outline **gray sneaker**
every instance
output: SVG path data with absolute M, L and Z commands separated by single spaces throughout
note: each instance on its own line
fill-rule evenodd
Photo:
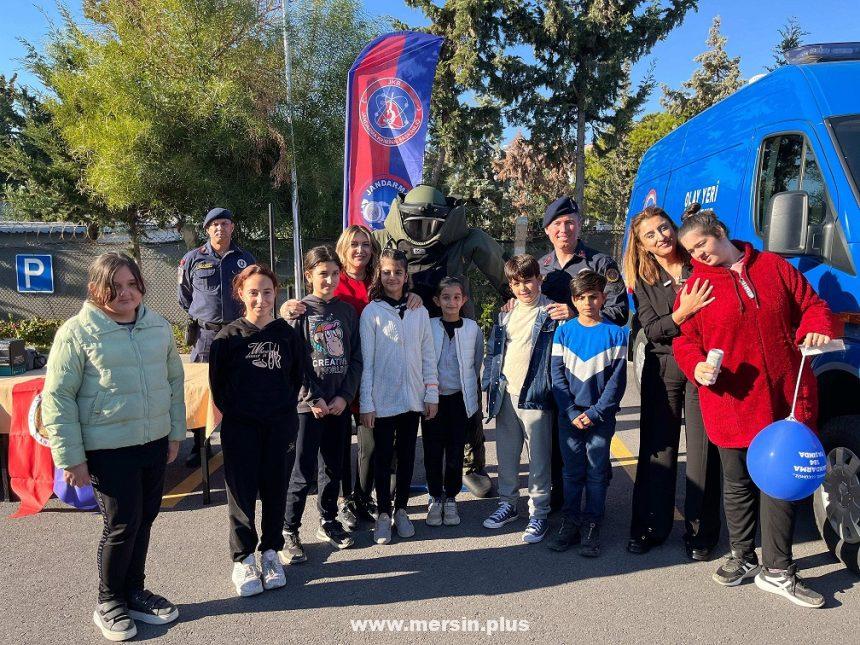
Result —
M 434 498 L 430 498 L 427 515 L 425 521 L 428 526 L 440 526 L 443 522 L 443 503 L 438 499 Z
M 374 531 L 374 541 L 379 545 L 388 544 L 391 542 L 391 519 L 389 515 L 385 513 L 379 513 L 376 520 Z
M 121 601 L 115 600 L 98 604 L 93 614 L 93 620 L 106 639 L 115 642 L 125 641 L 134 637 L 137 633 L 136 625 L 129 615 L 126 604 Z
M 448 498 L 444 503 L 443 510 L 443 523 L 447 526 L 454 526 L 459 525 L 461 521 L 458 512 L 456 501 L 452 498 Z
M 283 549 L 279 554 L 282 564 L 289 565 L 305 562 L 307 559 L 303 546 L 298 533 L 294 533 L 289 531 L 284 531 L 283 534 L 285 541 L 285 545 Z
M 754 553 L 748 559 L 741 555 L 733 551 L 725 562 L 718 569 L 712 576 L 714 581 L 724 586 L 736 586 L 741 584 L 743 580 L 754 576 L 760 571 L 760 567 L 757 557 Z
M 399 537 L 404 538 L 409 538 L 415 536 L 415 529 L 405 509 L 396 509 L 393 520 L 394 526 Z
M 264 589 L 269 590 L 282 587 L 286 585 L 285 573 L 277 553 L 273 550 L 268 550 L 262 553 L 261 560 L 261 578 Z
M 755 578 L 755 583 L 758 588 L 785 597 L 798 606 L 809 608 L 821 608 L 826 601 L 822 595 L 808 587 L 797 573 L 797 567 L 794 563 L 787 570 L 772 572 L 763 567 Z

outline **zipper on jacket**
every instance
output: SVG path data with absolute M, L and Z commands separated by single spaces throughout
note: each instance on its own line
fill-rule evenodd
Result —
M 136 357 L 138 366 L 138 371 L 140 375 L 141 390 L 143 393 L 143 405 L 147 407 L 149 399 L 145 381 L 142 359 L 139 346 L 135 338 L 135 334 L 138 330 L 136 325 L 132 330 L 130 336 L 130 341 Z M 150 421 L 146 410 L 144 408 L 143 414 L 145 444 L 150 442 Z

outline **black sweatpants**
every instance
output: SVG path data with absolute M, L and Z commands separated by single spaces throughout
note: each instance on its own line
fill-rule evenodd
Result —
M 98 544 L 99 602 L 120 600 L 124 602 L 129 592 L 144 589 L 145 566 L 152 525 L 159 512 L 163 493 L 168 442 L 165 437 L 145 444 L 119 448 L 86 451 L 87 464 L 97 502 L 103 517 L 104 529 Z
M 463 471 L 464 447 L 468 424 L 472 422 L 466 413 L 462 392 L 458 392 L 448 395 L 440 395 L 437 415 L 431 420 L 422 419 L 422 433 L 425 469 L 429 495 L 434 498 L 453 498 L 459 493 L 462 487 Z
M 719 448 L 723 471 L 723 500 L 731 547 L 734 552 L 748 559 L 755 557 L 755 537 L 760 517 L 762 541 L 762 563 L 765 567 L 784 570 L 790 567 L 793 562 L 792 553 L 792 544 L 796 512 L 794 503 L 773 498 L 758 489 L 749 474 L 746 463 L 747 449 Z
M 340 486 L 344 436 L 350 434 L 350 414 L 346 411 L 340 415 L 328 415 L 320 419 L 315 418 L 312 413 L 300 413 L 298 423 L 298 435 L 296 443 L 296 456 L 289 482 L 284 523 L 284 528 L 291 532 L 297 532 L 300 525 L 311 483 L 317 481 L 317 506 L 322 522 L 329 522 L 335 520 L 338 512 L 338 495 Z
M 683 374 L 672 355 L 650 354 L 646 356 L 642 378 L 640 445 L 632 502 L 631 538 L 649 535 L 656 542 L 661 544 L 669 535 L 673 527 L 677 473 L 678 451 L 683 411 L 687 450 L 685 503 L 684 507 L 686 538 L 694 548 L 713 548 L 719 539 L 720 527 L 720 473 L 719 452 L 706 436 L 699 405 L 698 389 Z
M 353 479 L 352 444 L 352 433 L 347 433 L 344 446 L 344 459 L 341 478 L 341 494 L 346 499 L 351 499 L 360 505 L 366 505 L 372 501 L 374 483 L 373 470 L 374 436 L 372 429 L 364 427 L 358 420 L 358 415 L 353 415 L 356 428 L 357 446 L 358 447 L 354 478 Z
M 289 474 L 294 463 L 297 426 L 296 413 L 292 411 L 284 414 L 282 418 L 268 423 L 225 415 L 221 427 L 221 438 L 228 503 L 230 530 L 229 543 L 234 563 L 242 561 L 258 548 L 262 552 L 269 550 L 280 551 L 284 545 L 282 531 Z M 258 493 L 262 504 L 261 531 L 259 541 L 255 525 L 255 510 Z
M 396 483 L 394 505 L 394 509 L 407 508 L 414 465 L 416 444 L 420 414 L 416 412 L 407 412 L 395 416 L 376 418 L 373 430 L 375 444 L 374 457 L 374 479 L 377 498 L 378 512 L 392 515 L 391 470 L 392 459 L 396 454 Z

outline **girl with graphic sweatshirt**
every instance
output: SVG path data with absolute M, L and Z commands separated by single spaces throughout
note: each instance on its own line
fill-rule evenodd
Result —
M 370 290 L 371 301 L 363 311 L 360 322 L 363 368 L 360 390 L 361 425 L 373 429 L 375 443 L 374 473 L 379 513 L 374 533 L 376 544 L 388 544 L 391 538 L 391 510 L 390 470 L 394 451 L 397 456 L 394 524 L 400 538 L 414 536 L 414 529 L 406 512 L 413 469 L 418 425 L 421 413 L 428 421 L 436 415 L 439 397 L 435 350 L 427 309 L 423 307 L 408 309 L 406 295 L 408 291 L 407 257 L 402 251 L 387 249 L 382 252 L 379 265 Z
M 317 481 L 317 506 L 322 521 L 316 536 L 340 549 L 352 546 L 353 539 L 337 519 L 338 498 L 346 437 L 351 437 L 349 405 L 356 395 L 362 367 L 357 315 L 353 306 L 335 296 L 340 277 L 341 263 L 334 250 L 327 246 L 319 246 L 309 250 L 304 259 L 305 277 L 312 292 L 302 300 L 305 306 L 305 312 L 290 322 L 302 337 L 306 350 L 310 352 L 315 380 L 307 379 L 300 392 L 298 405 L 299 423 L 297 454 L 288 489 L 285 522 L 286 551 L 290 556 L 289 563 L 300 562 L 306 560 L 298 533 L 311 482 Z
M 285 585 L 284 571 L 278 556 L 285 543 L 281 530 L 286 504 L 286 481 L 295 457 L 294 446 L 297 432 L 296 403 L 299 388 L 306 377 L 309 360 L 298 333 L 286 322 L 272 317 L 277 291 L 277 278 L 269 268 L 251 264 L 233 279 L 233 296 L 244 305 L 244 316 L 224 327 L 211 345 L 209 376 L 214 401 L 223 414 L 221 436 L 230 523 L 230 546 L 234 563 L 232 579 L 238 595 L 248 596 Z M 262 531 L 259 541 L 255 525 L 255 507 L 258 494 L 262 503 Z M 261 550 L 262 581 L 255 559 L 255 549 Z

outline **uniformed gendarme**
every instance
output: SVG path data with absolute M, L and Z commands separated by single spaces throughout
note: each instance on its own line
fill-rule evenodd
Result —
M 573 318 L 576 314 L 571 299 L 570 282 L 580 271 L 589 269 L 607 278 L 606 292 L 607 299 L 602 311 L 603 316 L 609 321 L 621 326 L 626 324 L 628 317 L 628 305 L 626 292 L 617 263 L 608 255 L 590 248 L 579 239 L 582 221 L 578 206 L 572 198 L 564 196 L 557 199 L 547 208 L 543 221 L 544 230 L 554 249 L 539 260 L 540 271 L 543 278 L 542 293 L 552 300 L 567 306 Z
M 224 208 L 212 208 L 205 217 L 203 227 L 209 239 L 205 244 L 188 252 L 180 262 L 178 276 L 178 295 L 179 303 L 199 329 L 191 354 L 191 362 L 208 362 L 211 342 L 222 327 L 238 318 L 241 314 L 240 304 L 232 296 L 232 278 L 246 267 L 255 263 L 255 258 L 232 241 L 232 235 L 234 228 L 232 211 Z

